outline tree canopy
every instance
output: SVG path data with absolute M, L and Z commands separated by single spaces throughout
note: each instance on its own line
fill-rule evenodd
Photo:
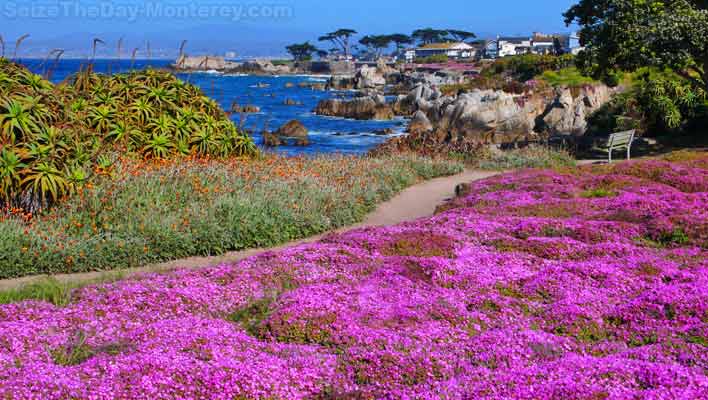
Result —
M 357 30 L 349 29 L 344 28 L 328 33 L 325 35 L 318 38 L 319 41 L 328 41 L 332 42 L 335 46 L 340 48 L 343 52 L 346 58 L 348 58 L 350 51 L 350 47 L 349 43 L 352 36 L 357 34 Z
M 414 39 L 408 35 L 404 34 L 391 34 L 393 35 L 389 35 L 391 42 L 395 44 L 398 51 L 399 50 L 400 51 L 403 47 L 405 45 L 414 43 Z
M 424 29 L 420 29 L 413 32 L 412 37 L 417 40 L 424 44 L 429 44 L 444 41 L 449 33 L 447 30 L 441 30 L 430 28 L 426 28 Z
M 286 47 L 287 52 L 293 56 L 296 61 L 306 61 L 311 59 L 313 53 L 318 52 L 318 48 L 308 42 L 303 43 L 299 44 L 294 44 Z
M 375 53 L 377 57 L 381 56 L 382 51 L 389 47 L 393 40 L 391 35 L 370 35 L 362 38 L 359 43 L 365 46 Z
M 462 30 L 448 30 L 448 36 L 450 36 L 457 41 L 462 42 L 472 38 L 476 38 L 476 35 L 474 33 Z
M 580 27 L 580 42 L 586 47 L 579 57 L 579 64 L 586 71 L 597 77 L 611 73 L 616 69 L 631 71 L 646 66 L 655 66 L 661 68 L 669 68 L 702 90 L 708 90 L 708 0 L 581 0 L 564 14 L 566 24 L 577 23 Z

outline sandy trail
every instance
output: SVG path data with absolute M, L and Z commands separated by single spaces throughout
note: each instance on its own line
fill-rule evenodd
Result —
M 379 205 L 376 210 L 369 214 L 363 223 L 338 229 L 333 232 L 344 232 L 354 229 L 377 226 L 393 225 L 416 220 L 433 214 L 437 206 L 454 196 L 455 187 L 459 184 L 487 178 L 499 174 L 498 172 L 471 170 L 467 170 L 454 176 L 438 178 L 423 182 L 406 189 L 390 200 Z M 201 268 L 225 264 L 230 264 L 265 252 L 278 250 L 301 244 L 315 242 L 331 232 L 273 247 L 265 249 L 253 249 L 227 253 L 221 256 L 205 257 L 194 257 L 141 267 L 115 271 L 82 273 L 76 274 L 52 275 L 58 282 L 76 284 L 100 280 L 112 274 L 118 274 L 122 277 L 128 277 L 135 274 L 155 272 L 163 272 L 179 268 Z M 0 290 L 10 290 L 27 285 L 48 277 L 45 275 L 35 276 L 5 280 L 0 280 Z

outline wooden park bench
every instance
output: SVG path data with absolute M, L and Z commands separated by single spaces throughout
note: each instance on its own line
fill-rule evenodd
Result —
M 609 163 L 612 163 L 612 157 L 613 151 L 627 149 L 627 160 L 631 160 L 631 147 L 633 142 L 634 142 L 636 130 L 630 130 L 628 131 L 618 132 L 610 135 L 606 143 L 592 148 L 596 151 L 608 154 Z

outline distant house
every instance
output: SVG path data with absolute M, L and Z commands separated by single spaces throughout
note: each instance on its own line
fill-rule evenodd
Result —
M 546 35 L 541 33 L 535 32 L 532 38 L 532 53 L 537 54 L 555 54 L 555 41 L 558 37 L 555 35 Z
M 503 57 L 530 53 L 532 49 L 532 39 L 528 37 L 499 37 L 497 40 L 497 57 Z
M 483 57 L 489 59 L 495 59 L 499 57 L 499 53 L 498 42 L 497 40 L 491 40 L 486 42 L 484 50 L 484 54 Z
M 452 59 L 466 59 L 473 58 L 476 53 L 474 47 L 462 42 L 452 42 L 448 43 L 438 43 L 428 44 L 415 49 L 415 58 L 424 58 L 439 55 L 444 55 Z
M 473 49 L 475 59 L 480 59 L 488 57 L 487 54 L 487 50 L 490 41 L 486 40 L 476 40 L 468 43 Z
M 411 63 L 415 61 L 416 55 L 416 49 L 411 48 L 403 51 L 403 59 L 404 57 L 406 63 Z
M 568 53 L 577 54 L 581 49 L 577 34 L 570 35 L 566 34 L 545 34 L 536 32 L 530 37 L 499 37 L 495 40 L 487 41 L 484 47 L 484 57 L 493 59 L 502 57 L 518 55 L 530 53 L 537 54 L 554 54 L 559 46 L 559 50 L 563 53 Z
M 584 46 L 583 48 L 580 43 L 579 34 L 576 32 L 568 37 L 568 48 L 570 53 L 574 55 L 577 55 L 580 51 L 584 50 Z

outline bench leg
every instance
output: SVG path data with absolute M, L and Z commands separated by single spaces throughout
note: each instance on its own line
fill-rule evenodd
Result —
M 612 153 L 613 149 L 611 149 L 608 151 L 609 163 L 610 164 L 612 164 Z
M 627 149 L 627 160 L 631 160 L 631 146 L 628 146 Z

